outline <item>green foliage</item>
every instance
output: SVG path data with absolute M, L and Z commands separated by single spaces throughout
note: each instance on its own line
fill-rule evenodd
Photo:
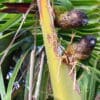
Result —
M 100 73 L 99 69 L 100 63 L 100 24 L 98 23 L 100 20 L 100 8 L 99 10 L 100 6 L 100 1 L 96 0 L 95 1 L 93 0 L 86 0 L 88 1 L 80 0 L 70 0 L 72 5 L 73 5 L 73 8 L 76 9 L 84 11 L 87 15 L 88 17 L 88 21 L 89 21 L 88 25 L 75 29 L 70 29 L 66 30 L 58 29 L 59 30 L 58 33 L 59 36 L 62 44 L 66 49 L 66 43 L 67 45 L 70 41 L 71 36 L 72 32 L 75 33 L 76 33 L 76 37 L 75 37 L 74 41 L 78 41 L 80 38 L 80 37 L 84 36 L 88 34 L 94 35 L 97 39 L 96 47 L 95 48 L 89 59 L 84 61 L 85 62 L 80 62 L 83 64 L 87 67 L 89 68 L 90 72 L 90 73 L 85 70 L 84 69 L 82 73 L 80 69 L 77 74 L 83 73 L 78 78 L 81 90 L 82 100 L 94 100 L 94 99 L 96 95 L 97 92 L 97 95 L 100 91 L 100 89 L 98 89 L 100 85 Z M 63 1 L 57 0 L 58 2 L 61 1 L 59 2 L 64 2 L 64 0 Z
M 6 94 L 5 91 L 4 81 L 3 78 L 1 70 L 0 73 L 0 82 L 1 80 L 0 85 L 0 89 L 1 99 L 4 100 L 4 95 Z
M 66 47 L 70 41 L 71 36 L 72 32 L 76 33 L 76 35 L 74 41 L 75 42 L 77 42 L 80 38 L 80 37 L 84 36 L 88 34 L 94 35 L 97 39 L 97 41 L 96 46 L 92 53 L 90 58 L 87 60 L 80 62 L 89 68 L 90 72 L 88 72 L 85 70 L 79 70 L 77 73 L 78 77 L 78 81 L 80 85 L 81 91 L 81 93 L 83 100 L 94 100 L 95 96 L 99 93 L 100 93 L 100 72 L 99 68 L 100 64 L 100 1 L 98 0 L 54 0 L 54 5 L 57 10 L 59 10 L 61 9 L 65 11 L 67 8 L 67 11 L 73 9 L 78 9 L 83 11 L 87 14 L 89 23 L 85 26 L 74 29 L 68 29 L 64 30 L 60 28 L 57 28 L 58 36 L 62 46 Z M 22 66 L 26 62 L 25 58 L 26 56 L 26 59 L 29 59 L 29 54 L 28 56 L 27 51 L 30 52 L 33 47 L 33 40 L 34 42 L 33 36 L 34 32 L 36 32 L 37 42 L 37 47 L 41 47 L 39 46 L 43 45 L 43 39 L 39 23 L 39 19 L 38 19 L 36 14 L 29 14 L 18 34 L 15 41 L 12 45 L 8 53 L 7 54 L 5 59 L 8 59 L 8 61 L 4 60 L 2 66 L 0 66 L 2 70 L 0 70 L 0 93 L 2 100 L 6 100 L 3 97 L 5 96 L 7 100 L 8 100 L 9 97 L 11 100 L 11 96 L 14 83 L 16 81 L 19 79 L 18 75 Z M 19 26 L 22 19 L 23 19 L 23 15 L 21 14 L 6 14 L 0 13 L 0 57 L 1 59 L 4 54 L 5 50 L 7 49 L 9 44 L 13 38 Z M 44 67 L 44 68 L 41 87 L 40 90 L 40 100 L 44 100 L 48 95 L 47 93 L 48 79 L 48 72 L 46 67 Z M 5 78 L 10 69 L 9 69 L 11 65 L 14 69 L 11 79 L 10 79 L 8 83 L 7 80 Z M 0 2 L 31 2 L 31 0 L 0 0 Z M 38 71 L 36 70 L 38 69 L 36 66 L 34 74 L 35 73 L 36 75 Z M 4 74 L 3 72 L 5 71 L 2 71 L 7 69 Z M 34 91 L 35 86 L 34 84 L 33 91 Z M 29 62 L 29 60 L 27 64 L 28 67 Z M 34 75 L 35 78 L 38 76 Z M 28 85 L 25 89 L 27 90 Z M 20 100 L 22 100 L 23 99 L 17 98 Z M 24 79 L 29 79 L 25 77 Z M 30 50 L 30 51 L 27 50 L 31 49 Z M 12 59 L 16 58 L 15 59 L 15 60 Z M 26 55 L 27 53 L 27 57 Z
M 12 89 L 14 84 L 14 82 L 19 70 L 20 69 L 23 62 L 28 52 L 27 50 L 24 55 L 21 57 L 20 58 L 17 62 L 15 66 L 14 71 L 13 71 L 11 79 L 10 78 L 7 90 L 7 93 L 5 97 L 5 100 L 9 100 L 7 99 L 11 100 Z

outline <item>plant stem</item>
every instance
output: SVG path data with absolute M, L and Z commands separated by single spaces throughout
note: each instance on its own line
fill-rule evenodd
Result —
M 68 74 L 68 68 L 67 70 L 66 65 L 63 65 L 60 67 L 61 58 L 58 51 L 59 45 L 57 35 L 55 31 L 54 25 L 53 12 L 52 8 L 51 8 L 49 0 L 37 0 L 38 8 L 39 6 L 40 19 L 41 27 L 42 27 L 44 43 L 46 51 L 48 65 L 49 67 L 50 76 L 53 90 L 54 96 L 55 99 L 58 100 L 81 100 L 81 98 L 79 94 L 74 90 L 73 89 L 73 81 L 72 81 L 70 76 Z M 58 73 L 59 70 L 59 75 Z

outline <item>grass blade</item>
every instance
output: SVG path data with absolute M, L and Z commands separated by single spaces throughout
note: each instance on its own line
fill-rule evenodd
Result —
M 28 52 L 28 51 L 22 56 L 21 57 L 18 61 L 15 67 L 14 71 L 10 80 L 9 81 L 8 87 L 7 90 L 7 94 L 5 98 L 5 100 L 11 100 L 12 89 L 13 87 L 14 82 L 19 70 L 20 69 L 23 62 Z

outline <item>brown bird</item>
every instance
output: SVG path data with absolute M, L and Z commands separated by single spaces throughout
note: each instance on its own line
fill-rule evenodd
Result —
M 68 12 L 69 11 L 63 12 L 65 13 L 57 14 L 57 12 L 55 8 L 54 10 L 55 17 L 54 22 L 55 26 L 62 27 L 60 28 L 66 29 L 71 28 L 75 28 L 87 25 L 88 21 L 88 17 L 87 16 L 84 12 L 79 10 L 75 10 L 75 9 Z M 1 4 L 7 7 L 5 8 L 0 10 L 0 12 L 5 13 L 26 13 L 26 12 L 28 9 L 30 5 L 30 3 L 3 3 Z M 33 7 L 32 10 L 28 13 L 36 13 L 38 10 L 37 4 L 35 3 L 33 3 Z
M 69 66 L 69 71 L 70 69 L 69 75 L 75 74 L 73 75 L 74 79 L 74 88 L 75 90 L 76 76 L 76 66 L 79 60 L 83 60 L 88 58 L 91 54 L 91 53 L 93 50 L 96 44 L 96 38 L 95 37 L 91 35 L 88 35 L 82 38 L 81 39 L 78 43 L 73 43 L 69 44 L 66 50 L 65 50 L 63 55 L 61 59 L 62 59 L 62 62 Z

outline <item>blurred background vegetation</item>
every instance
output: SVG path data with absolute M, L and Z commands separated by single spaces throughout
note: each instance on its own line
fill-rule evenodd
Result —
M 0 91 L 1 99 L 4 100 L 10 100 L 10 95 L 12 99 L 13 100 L 27 100 L 29 84 L 29 72 L 30 54 L 35 45 L 34 41 L 36 36 L 36 44 L 35 61 L 34 71 L 33 76 L 33 80 L 34 84 L 32 88 L 33 88 L 33 94 L 35 93 L 36 89 L 39 71 L 39 66 L 41 59 L 42 51 L 44 51 L 43 46 L 43 39 L 41 29 L 39 22 L 38 11 L 35 12 L 37 13 L 32 14 L 28 14 L 26 19 L 23 24 L 18 33 L 15 37 L 15 35 L 20 25 L 23 18 L 24 14 L 20 14 L 16 13 L 17 14 L 0 13 L 0 57 L 2 61 L 0 63 L 0 69 L 1 67 L 0 74 Z M 72 28 L 64 29 L 56 27 L 56 32 L 57 30 L 59 40 L 61 44 L 65 49 L 68 44 L 69 44 L 71 36 L 72 33 L 76 33 L 74 41 L 76 42 L 77 41 L 82 37 L 88 34 L 94 35 L 97 39 L 97 42 L 94 50 L 89 58 L 79 63 L 83 64 L 89 68 L 90 72 L 87 72 L 87 71 L 80 68 L 77 72 L 77 76 L 78 82 L 80 86 L 82 99 L 85 100 L 100 100 L 100 0 L 54 0 L 50 2 L 52 2 L 54 7 L 57 8 L 58 12 L 65 10 L 68 11 L 72 9 L 76 9 L 84 11 L 87 14 L 89 23 L 85 26 L 77 28 Z M 45 55 L 44 61 L 44 65 L 41 78 L 39 93 L 39 100 L 43 100 L 47 99 L 49 100 L 53 100 L 52 88 L 50 84 L 50 81 L 48 69 L 46 60 L 46 56 Z M 31 0 L 0 0 L 0 9 L 4 8 L 3 4 L 1 3 L 8 2 L 26 2 L 31 3 Z M 14 40 L 12 44 L 11 44 L 9 49 L 9 45 L 14 38 Z M 34 34 L 36 35 L 35 37 Z M 6 51 L 9 50 L 8 52 Z M 5 59 L 2 58 L 4 57 Z

